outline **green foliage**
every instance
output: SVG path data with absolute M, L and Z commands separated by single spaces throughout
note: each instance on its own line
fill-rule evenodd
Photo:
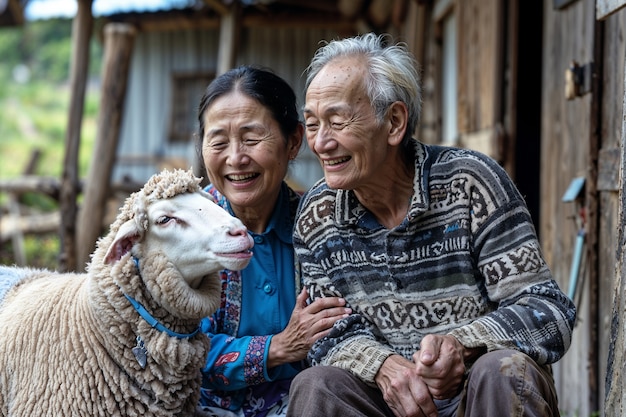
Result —
M 61 178 L 63 170 L 67 124 L 69 116 L 70 90 L 68 84 L 71 55 L 71 20 L 57 19 L 55 20 L 28 22 L 22 28 L 0 28 L 0 130 L 0 178 L 12 178 L 22 174 L 34 151 L 40 152 L 40 159 L 33 174 Z M 78 165 L 79 177 L 84 178 L 87 172 L 94 141 L 99 100 L 99 91 L 87 89 L 85 100 Z M 56 268 L 60 248 L 58 236 L 54 235 L 25 236 L 24 246 L 28 265 Z M 21 203 L 36 211 L 51 211 L 59 209 L 56 201 L 38 193 L 28 193 L 20 197 Z M 90 47 L 90 74 L 92 78 L 99 76 L 102 51 L 100 46 L 95 39 Z M 11 265 L 13 249 L 9 241 L 0 245 L 0 263 Z M 7 196 L 0 193 L 0 206 L 7 202 Z
M 44 234 L 46 235 L 29 236 L 25 236 L 24 241 L 24 249 L 28 265 L 34 267 L 45 267 L 55 269 L 58 264 L 58 258 L 60 254 L 60 244 L 58 236 L 54 234 Z M 12 244 L 9 242 L 0 246 L 0 264 L 11 265 L 15 263 L 13 252 Z
M 15 28 L 0 28 L 0 55 L 3 59 L 0 63 L 0 73 L 7 71 L 11 73 L 16 67 L 23 65 L 28 69 L 32 78 L 55 83 L 67 81 L 69 70 L 72 44 L 71 39 L 72 21 L 68 19 L 52 19 L 27 22 L 24 26 Z M 90 76 L 98 76 L 99 72 L 102 53 L 102 47 L 93 36 L 90 48 Z
M 23 28 L 4 28 L 0 30 L 0 56 L 2 56 L 2 60 L 0 63 L 0 67 L 12 68 L 18 64 L 22 63 L 24 61 L 23 56 L 23 51 L 21 47 L 23 32 Z
M 67 86 L 58 85 L 37 81 L 32 81 L 25 85 L 13 84 L 7 88 L 8 94 L 0 99 L 0 155 L 2 155 L 2 166 L 0 170 L 0 177 L 13 177 L 21 174 L 33 151 L 37 150 L 41 151 L 41 159 L 34 174 L 58 177 L 62 174 L 70 92 Z M 85 100 L 79 159 L 79 176 L 85 176 L 95 136 L 95 121 L 99 99 L 97 91 L 88 91 Z

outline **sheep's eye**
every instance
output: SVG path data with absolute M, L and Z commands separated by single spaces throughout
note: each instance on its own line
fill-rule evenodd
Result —
M 156 221 L 156 224 L 162 225 L 166 224 L 171 221 L 176 220 L 174 219 L 176 218 L 165 215 L 161 217 Z

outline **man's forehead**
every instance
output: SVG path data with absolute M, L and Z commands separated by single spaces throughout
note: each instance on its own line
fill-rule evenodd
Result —
M 305 109 L 314 102 L 318 100 L 328 100 L 337 101 L 354 104 L 354 101 L 359 101 L 366 96 L 363 79 L 364 67 L 354 60 L 348 63 L 345 59 L 341 61 L 332 61 L 323 68 L 312 81 L 307 90 L 305 100 L 306 100 Z
M 341 82 L 339 81 L 346 78 L 352 81 L 360 81 L 365 73 L 366 67 L 366 63 L 362 57 L 352 56 L 342 57 L 333 59 L 325 65 L 314 79 L 322 79 L 328 82 Z

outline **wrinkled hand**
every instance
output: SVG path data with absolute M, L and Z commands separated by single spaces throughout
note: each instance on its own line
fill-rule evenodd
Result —
M 440 400 L 454 397 L 459 391 L 463 382 L 463 378 L 465 371 L 465 361 L 469 353 L 457 339 L 452 336 L 446 335 L 427 335 L 423 339 L 420 345 L 420 350 L 413 355 L 413 359 L 416 373 L 427 386 L 430 393 L 434 399 Z
M 395 354 L 390 356 L 384 361 L 375 378 L 375 381 L 382 393 L 385 401 L 394 413 L 395 417 L 436 417 L 438 413 L 435 405 L 431 397 L 428 387 L 417 373 L 415 364 L 400 355 Z
M 319 298 L 307 306 L 308 293 L 304 288 L 296 299 L 296 303 L 288 324 L 283 331 L 273 336 L 270 345 L 268 356 L 268 367 L 271 368 L 286 363 L 294 362 L 304 359 L 314 342 L 328 333 L 336 321 L 346 317 L 353 311 L 345 307 L 346 303 L 345 299 L 337 297 L 331 297 Z

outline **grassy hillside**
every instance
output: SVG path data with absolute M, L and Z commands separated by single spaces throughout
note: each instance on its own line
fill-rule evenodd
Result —
M 33 152 L 38 151 L 41 156 L 35 170 L 35 175 L 60 177 L 63 169 L 70 92 L 68 84 L 71 49 L 71 20 L 52 20 L 31 22 L 20 28 L 0 28 L 0 129 L 0 178 L 12 178 L 22 174 Z M 82 126 L 79 161 L 79 174 L 83 179 L 86 175 L 95 137 L 99 93 L 97 89 L 89 89 L 85 98 L 84 117 Z M 27 264 L 37 266 L 56 267 L 59 248 L 57 235 L 45 236 L 26 236 Z M 22 196 L 20 201 L 36 211 L 49 211 L 57 209 L 57 201 L 34 193 Z M 90 65 L 91 78 L 95 78 L 100 70 L 101 47 L 94 40 L 91 47 L 92 59 Z M 0 242 L 0 264 L 10 264 L 14 262 L 11 242 Z M 2 215 L 6 214 L 4 207 L 8 197 L 0 192 L 0 206 Z
M 4 94 L 0 96 L 0 153 L 2 160 L 0 167 L 0 177 L 7 178 L 18 176 L 22 173 L 32 152 L 38 149 L 41 153 L 41 159 L 35 174 L 59 177 L 62 171 L 70 94 L 69 88 L 65 85 L 35 81 L 24 84 L 9 83 Z M 81 176 L 86 174 L 88 162 L 91 157 L 91 149 L 95 137 L 96 109 L 98 102 L 97 91 L 87 92 L 83 126 L 81 135 L 79 171 Z

